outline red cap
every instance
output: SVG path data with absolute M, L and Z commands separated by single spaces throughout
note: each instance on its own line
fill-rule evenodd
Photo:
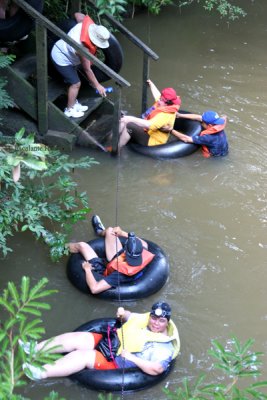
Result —
M 166 101 L 172 101 L 173 104 L 177 105 L 181 105 L 181 100 L 179 96 L 177 96 L 176 91 L 172 88 L 166 88 L 162 90 L 161 94 L 162 98 Z

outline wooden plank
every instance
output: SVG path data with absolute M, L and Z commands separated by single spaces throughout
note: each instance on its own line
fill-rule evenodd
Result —
M 37 98 L 36 91 L 31 84 L 13 70 L 12 67 L 8 66 L 1 71 L 3 71 L 3 75 L 7 77 L 7 84 L 5 88 L 16 104 L 28 114 L 32 118 L 36 121 L 37 119 Z
M 47 31 L 45 27 L 36 22 L 36 45 L 37 67 L 37 103 L 38 123 L 38 127 L 40 135 L 44 135 L 47 133 L 48 129 L 48 75 L 47 71 L 48 67 L 47 54 Z

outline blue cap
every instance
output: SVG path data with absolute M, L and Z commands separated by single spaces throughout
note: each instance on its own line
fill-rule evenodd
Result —
M 225 123 L 225 119 L 224 118 L 220 118 L 217 112 L 210 110 L 206 111 L 202 114 L 202 121 L 208 124 L 215 125 L 221 125 Z

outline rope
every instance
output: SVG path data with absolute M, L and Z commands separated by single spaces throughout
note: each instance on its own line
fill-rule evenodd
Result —
M 119 195 L 120 191 L 119 184 L 119 178 L 121 167 L 121 160 L 120 151 L 118 151 L 117 163 L 116 168 L 116 178 L 115 199 L 115 226 L 118 226 L 119 206 Z M 117 264 L 118 278 L 118 286 L 117 284 L 118 292 L 118 300 L 119 306 L 120 308 L 122 304 L 121 295 L 120 275 L 119 264 L 119 260 L 117 256 L 116 260 Z M 122 377 L 121 388 L 121 400 L 125 399 L 124 398 L 125 373 L 125 360 L 123 359 Z M 124 336 L 123 323 L 121 327 L 122 337 L 122 347 L 124 350 Z M 116 249 L 116 254 L 118 254 L 118 241 L 117 237 L 115 237 Z

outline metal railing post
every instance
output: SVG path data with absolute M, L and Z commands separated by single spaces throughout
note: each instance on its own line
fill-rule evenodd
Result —
M 112 137 L 112 154 L 117 154 L 118 152 L 119 132 L 119 126 L 121 115 L 121 105 L 122 89 L 118 84 L 115 90 L 115 98 L 113 116 Z
M 147 54 L 145 52 L 143 55 L 143 73 L 142 92 L 142 97 L 141 110 L 141 114 L 142 114 L 146 111 L 147 107 L 147 87 L 148 89 L 147 81 L 149 78 L 149 59 Z

